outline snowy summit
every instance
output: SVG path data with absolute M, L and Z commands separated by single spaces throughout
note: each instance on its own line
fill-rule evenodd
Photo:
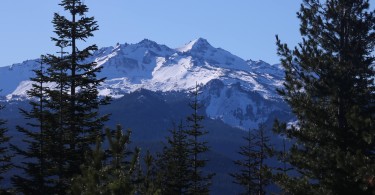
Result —
M 174 91 L 188 91 L 198 83 L 204 86 L 205 90 L 202 98 L 206 100 L 206 114 L 214 118 L 219 118 L 235 126 L 241 127 L 254 125 L 260 122 L 245 118 L 251 113 L 255 113 L 264 106 L 275 105 L 269 108 L 271 112 L 281 100 L 276 92 L 276 88 L 282 87 L 283 71 L 279 65 L 271 65 L 262 61 L 245 60 L 223 49 L 213 47 L 206 39 L 198 38 L 177 49 L 172 49 L 166 46 L 147 39 L 135 44 L 119 44 L 115 46 L 102 48 L 95 52 L 88 61 L 95 61 L 98 66 L 103 66 L 102 72 L 97 77 L 108 77 L 99 89 L 100 95 L 108 95 L 114 98 L 121 98 L 124 94 L 133 92 L 139 89 L 167 92 Z M 0 94 L 3 100 L 27 99 L 26 91 L 31 88 L 32 82 L 28 79 L 33 76 L 32 70 L 41 67 L 37 60 L 30 60 L 17 64 L 0 68 L 0 82 L 7 84 Z M 269 102 L 263 105 L 258 99 Z M 252 114 L 250 118 L 256 118 Z

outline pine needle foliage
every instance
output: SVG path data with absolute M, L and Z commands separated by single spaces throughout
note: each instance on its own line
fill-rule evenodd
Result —
M 291 107 L 298 120 L 298 124 L 290 127 L 279 127 L 279 131 L 286 134 L 295 143 L 291 148 L 287 159 L 299 174 L 299 176 L 286 178 L 281 185 L 285 192 L 296 194 L 375 194 L 375 155 L 374 82 L 374 58 L 373 54 L 375 42 L 375 11 L 370 9 L 369 0 L 304 0 L 297 17 L 301 20 L 300 29 L 303 40 L 295 49 L 291 50 L 277 38 L 278 53 L 281 57 L 281 62 L 285 70 L 285 78 L 284 89 L 278 90 Z
M 70 194 L 112 194 L 116 195 L 127 194 L 135 194 L 140 192 L 139 184 L 140 178 L 138 177 L 140 148 L 135 148 L 133 152 L 129 147 L 131 131 L 129 130 L 124 133 L 123 129 L 118 125 L 116 130 L 106 130 L 106 140 L 108 143 L 108 149 L 104 150 L 101 142 L 102 138 L 98 137 L 96 146 L 92 153 L 87 153 L 85 163 L 81 167 L 81 174 L 73 178 Z
M 246 145 L 241 146 L 239 153 L 244 159 L 234 161 L 235 164 L 240 167 L 240 172 L 229 174 L 234 178 L 234 182 L 244 187 L 244 191 L 243 194 L 268 194 L 266 189 L 272 182 L 272 168 L 267 164 L 269 159 L 273 156 L 273 148 L 270 143 L 270 136 L 266 133 L 264 124 L 260 124 L 258 129 L 253 129 L 248 132 L 248 136 L 244 138 Z
M 208 131 L 203 129 L 202 122 L 204 120 L 204 116 L 199 113 L 199 111 L 202 107 L 198 99 L 199 93 L 200 93 L 198 84 L 191 92 L 193 99 L 190 104 L 192 110 L 192 114 L 187 117 L 187 126 L 186 133 L 188 137 L 188 144 L 190 155 L 189 155 L 191 166 L 190 181 L 188 190 L 188 194 L 209 194 L 211 184 L 212 184 L 211 180 L 214 175 L 213 173 L 206 173 L 202 170 L 205 167 L 208 160 L 203 157 L 209 150 L 208 143 L 204 139 L 204 135 L 208 134 Z
M 167 139 L 167 143 L 164 147 L 162 153 L 158 155 L 157 163 L 158 177 L 159 184 L 162 194 L 186 194 L 189 186 L 189 176 L 191 173 L 190 169 L 190 165 L 189 154 L 190 156 L 188 141 L 188 137 L 184 128 L 182 122 L 177 126 L 174 124 L 172 129 L 170 131 L 170 135 Z

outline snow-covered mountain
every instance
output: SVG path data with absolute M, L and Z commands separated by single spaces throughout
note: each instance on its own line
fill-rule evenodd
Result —
M 157 92 L 188 91 L 197 84 L 203 85 L 203 93 L 201 97 L 205 105 L 207 116 L 216 119 L 220 119 L 229 125 L 246 129 L 256 127 L 259 122 L 271 120 L 269 117 L 276 113 L 284 112 L 287 107 L 276 93 L 276 88 L 282 87 L 283 77 L 283 69 L 278 65 L 271 65 L 262 61 L 244 60 L 223 49 L 211 46 L 207 40 L 200 38 L 186 44 L 182 47 L 174 49 L 168 47 L 146 39 L 136 44 L 118 44 L 113 47 L 102 48 L 95 52 L 89 60 L 96 61 L 98 66 L 103 66 L 103 70 L 98 76 L 108 78 L 100 88 L 100 95 L 109 95 L 115 98 L 120 98 L 139 89 L 145 89 Z M 0 68 L 0 86 L 2 99 L 8 101 L 27 98 L 26 93 L 32 84 L 29 78 L 33 76 L 32 70 L 41 67 L 37 60 L 29 60 L 21 63 Z

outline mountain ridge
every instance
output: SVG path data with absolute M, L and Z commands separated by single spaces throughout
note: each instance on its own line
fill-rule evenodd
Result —
M 203 87 L 203 93 L 201 98 L 206 104 L 206 114 L 214 119 L 219 119 L 232 126 L 244 129 L 253 128 L 263 121 L 267 121 L 267 115 L 284 110 L 285 104 L 277 93 L 276 88 L 282 87 L 284 73 L 280 65 L 271 65 L 263 61 L 245 60 L 223 49 L 213 47 L 206 39 L 198 38 L 178 48 L 173 49 L 148 39 L 143 40 L 135 44 L 118 44 L 114 46 L 99 48 L 86 62 L 94 61 L 103 68 L 97 77 L 107 77 L 105 81 L 99 88 L 99 95 L 104 96 L 109 95 L 116 99 L 140 89 L 145 89 L 157 92 L 181 91 L 187 92 L 193 88 L 197 83 Z M 7 86 L 0 86 L 4 90 L 0 92 L 1 99 L 6 101 L 23 100 L 27 99 L 26 91 L 31 88 L 32 82 L 28 79 L 34 75 L 31 69 L 40 69 L 40 64 L 37 60 L 31 60 L 5 67 L 0 67 L 0 83 L 7 83 Z M 49 83 L 45 86 L 54 87 L 54 83 Z

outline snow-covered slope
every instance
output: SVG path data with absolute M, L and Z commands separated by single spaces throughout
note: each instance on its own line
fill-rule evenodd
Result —
M 104 66 L 98 77 L 108 77 L 100 88 L 100 95 L 110 95 L 116 98 L 120 98 L 126 93 L 130 93 L 141 88 L 149 90 L 166 92 L 173 91 L 187 91 L 198 83 L 204 86 L 202 98 L 205 102 L 207 115 L 213 118 L 221 119 L 228 124 L 246 129 L 255 127 L 260 122 L 265 121 L 272 112 L 279 111 L 285 108 L 275 89 L 282 86 L 283 72 L 279 65 L 271 65 L 262 61 L 246 61 L 220 48 L 216 48 L 210 45 L 207 40 L 199 38 L 177 49 L 173 49 L 146 39 L 136 44 L 117 44 L 116 46 L 103 48 L 95 52 L 89 60 L 96 61 L 98 66 Z M 4 67 L 0 67 L 0 89 L 4 89 L 0 93 L 3 99 L 11 100 L 17 98 L 26 98 L 26 92 L 31 86 L 29 79 L 34 73 L 30 70 L 39 68 L 38 60 L 30 60 L 22 63 Z

